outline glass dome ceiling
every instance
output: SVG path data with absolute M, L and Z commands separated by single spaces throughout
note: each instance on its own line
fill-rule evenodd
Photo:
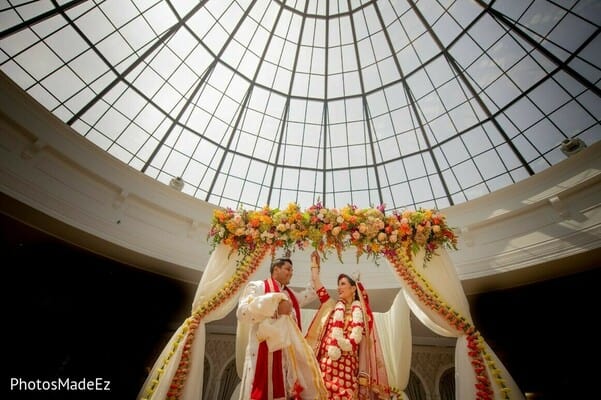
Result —
M 531 176 L 565 159 L 558 145 L 567 138 L 578 138 L 590 145 L 601 138 L 600 118 L 601 38 L 601 2 L 595 0 L 529 1 L 430 0 L 330 1 L 323 0 L 199 1 L 114 0 L 108 1 L 28 1 L 6 0 L 0 2 L 0 70 L 75 131 L 126 164 L 166 184 L 175 176 L 184 179 L 183 192 L 219 206 L 254 208 L 268 204 L 274 208 L 295 201 L 304 208 L 320 199 L 329 207 L 341 207 L 350 203 L 362 207 L 385 204 L 388 210 L 423 207 L 442 208 L 473 199 Z

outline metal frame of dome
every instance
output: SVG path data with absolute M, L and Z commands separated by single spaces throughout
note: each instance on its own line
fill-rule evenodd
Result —
M 564 159 L 560 143 L 574 138 L 591 145 L 601 138 L 599 39 L 601 4 L 575 0 L 566 5 L 551 1 L 500 2 L 391 1 L 306 1 L 203 1 L 196 3 L 164 1 L 87 1 L 10 3 L 0 11 L 0 69 L 44 106 L 86 138 L 125 163 L 166 184 L 178 176 L 184 181 L 183 192 L 219 206 L 281 206 L 293 201 L 305 206 L 320 199 L 330 207 L 385 204 L 388 210 L 416 207 L 442 208 L 473 199 L 526 178 Z

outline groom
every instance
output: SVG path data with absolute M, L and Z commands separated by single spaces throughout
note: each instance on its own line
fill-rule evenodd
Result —
M 301 332 L 301 307 L 317 299 L 316 290 L 320 288 L 319 269 L 312 264 L 311 273 L 312 285 L 298 294 L 288 287 L 293 275 L 293 264 L 289 258 L 278 258 L 271 263 L 269 279 L 249 282 L 241 296 L 237 311 L 237 317 L 240 324 L 249 323 L 250 327 L 246 349 L 240 395 L 240 400 L 303 399 L 325 399 L 327 396 L 317 363 Z M 315 265 L 315 252 L 310 257 Z

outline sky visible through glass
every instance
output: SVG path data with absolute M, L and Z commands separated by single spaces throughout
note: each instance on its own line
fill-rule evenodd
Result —
M 254 208 L 265 206 L 282 207 L 293 201 L 305 208 L 320 199 L 328 208 L 353 204 L 364 207 L 386 204 L 387 211 L 421 207 L 440 208 L 466 202 L 529 177 L 565 159 L 558 146 L 565 139 L 577 137 L 589 145 L 600 140 L 601 2 L 595 0 L 531 1 L 424 0 L 336 1 L 310 0 L 300 1 L 196 1 L 115 0 L 111 1 L 0 1 L 0 70 L 75 131 L 126 164 L 166 184 L 175 176 L 184 179 L 184 193 L 220 206 Z

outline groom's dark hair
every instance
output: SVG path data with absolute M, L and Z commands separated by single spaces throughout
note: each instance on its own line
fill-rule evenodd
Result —
M 290 258 L 278 258 L 274 260 L 273 261 L 270 268 L 270 273 L 274 273 L 273 272 L 276 267 L 280 267 L 286 263 L 287 262 L 293 265 L 293 264 Z

